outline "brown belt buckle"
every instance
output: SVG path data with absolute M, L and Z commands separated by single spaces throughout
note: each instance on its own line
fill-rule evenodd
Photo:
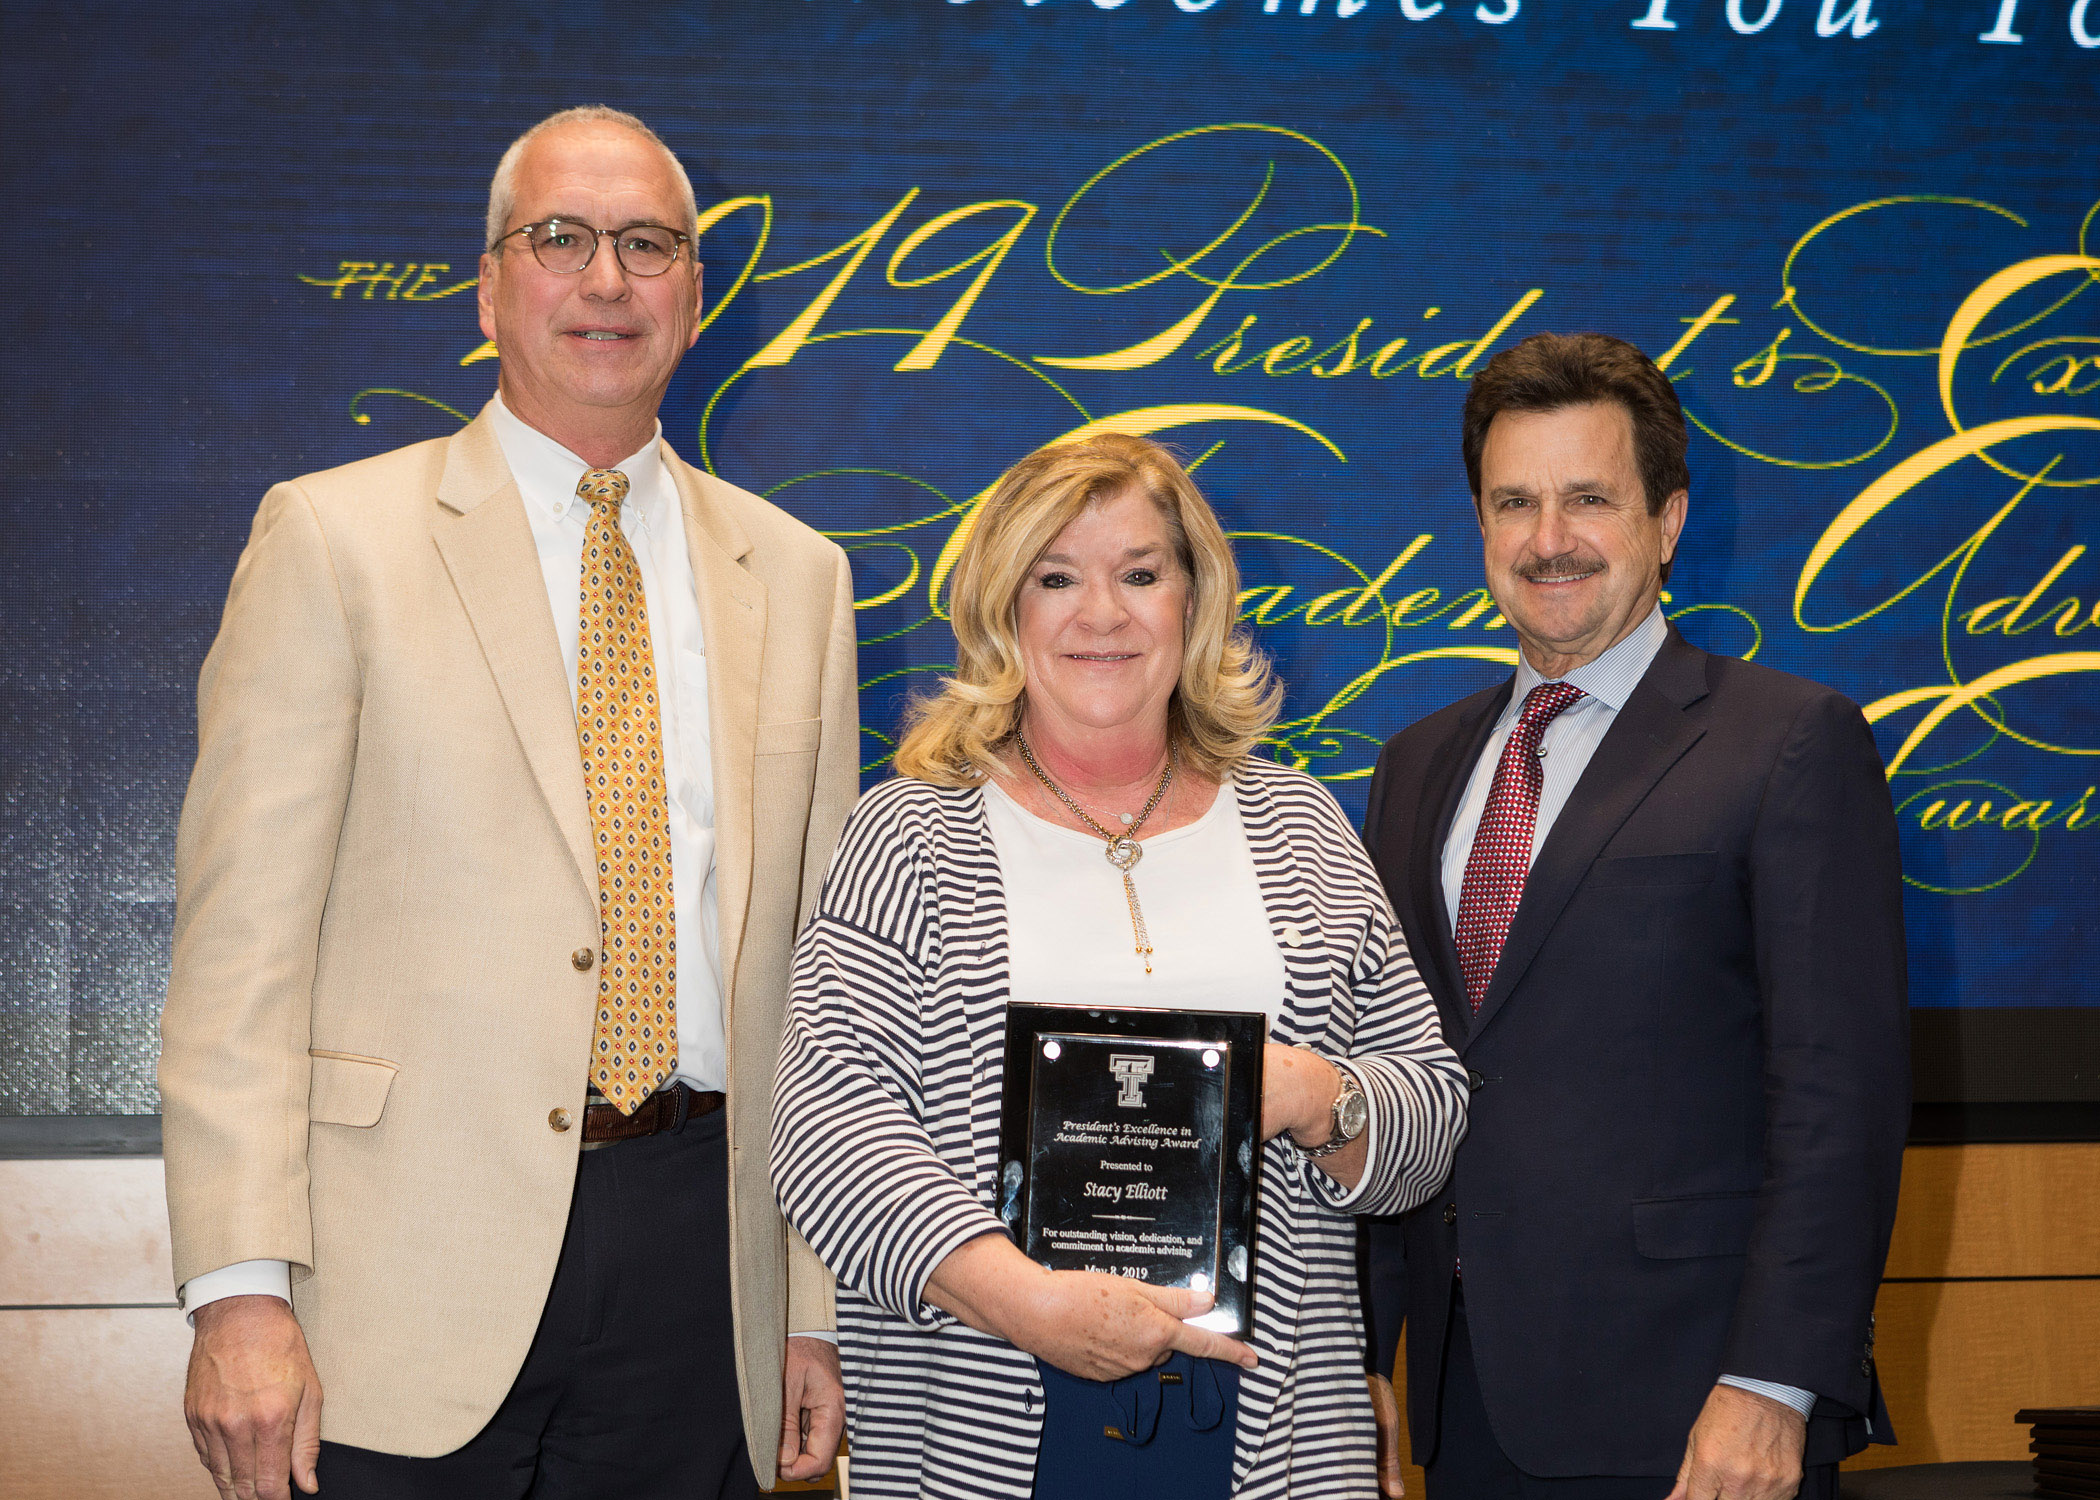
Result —
M 723 1097 L 720 1093 L 695 1091 L 681 1081 L 654 1093 L 630 1116 L 622 1115 L 615 1106 L 594 1091 L 587 1095 L 582 1149 L 591 1150 L 680 1128 L 690 1119 L 722 1107 Z

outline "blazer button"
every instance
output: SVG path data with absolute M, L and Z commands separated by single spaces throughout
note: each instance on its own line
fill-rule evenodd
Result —
M 1447 1203 L 1444 1207 L 1442 1217 L 1445 1225 L 1454 1225 L 1457 1218 L 1457 1211 L 1454 1203 Z
M 572 953 L 571 959 L 572 965 L 577 971 L 584 972 L 589 971 L 593 966 L 596 960 L 595 950 L 588 948 L 579 948 Z
M 552 1130 L 557 1133 L 566 1133 L 572 1126 L 572 1114 L 565 1108 L 557 1107 L 550 1111 L 548 1118 L 548 1122 Z
M 1483 1088 L 1487 1080 L 1477 1070 L 1467 1070 L 1467 1083 L 1469 1092 L 1476 1092 Z

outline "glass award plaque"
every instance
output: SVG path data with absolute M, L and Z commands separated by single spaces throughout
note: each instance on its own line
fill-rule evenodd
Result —
M 1267 1023 L 1259 1013 L 1010 1005 L 1006 1022 L 998 1212 L 1026 1255 L 1050 1269 L 1096 1271 L 1211 1293 L 1216 1306 L 1194 1323 L 1243 1338 L 1251 1332 L 1262 1062 Z

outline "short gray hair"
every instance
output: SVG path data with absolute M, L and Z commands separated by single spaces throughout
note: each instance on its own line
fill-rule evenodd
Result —
M 499 161 L 491 181 L 486 218 L 485 246 L 492 249 L 502 236 L 515 205 L 517 169 L 525 148 L 535 137 L 550 129 L 574 123 L 603 122 L 637 133 L 663 152 L 678 185 L 684 216 L 684 223 L 667 226 L 690 234 L 697 219 L 697 205 L 690 178 L 676 155 L 646 123 L 632 114 L 603 105 L 584 105 L 561 110 L 537 122 L 512 142 Z

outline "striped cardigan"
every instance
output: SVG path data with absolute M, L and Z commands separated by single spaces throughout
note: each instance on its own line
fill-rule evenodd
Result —
M 865 796 L 848 822 L 812 918 L 798 943 L 777 1088 L 772 1166 L 785 1215 L 835 1273 L 856 1497 L 1029 1497 L 1044 1402 L 1033 1357 L 998 1338 L 972 1329 L 922 1300 L 929 1276 L 948 1253 L 979 1234 L 1006 1231 L 994 1211 L 1007 985 L 1007 910 L 982 792 L 896 778 Z M 1259 1368 L 1243 1373 L 1236 1434 L 1236 1495 L 1375 1498 L 1374 1426 L 1364 1380 L 1353 1214 L 1398 1212 L 1423 1200 L 1445 1176 L 1464 1123 L 1465 1084 L 1381 887 L 1353 830 L 1329 793 L 1309 775 L 1250 758 L 1233 780 L 1262 896 L 1289 978 L 1271 1038 L 1346 1059 L 1370 1103 L 1371 1155 L 1357 1188 L 1347 1191 L 1278 1139 L 1265 1145 L 1259 1190 L 1254 1331 Z

